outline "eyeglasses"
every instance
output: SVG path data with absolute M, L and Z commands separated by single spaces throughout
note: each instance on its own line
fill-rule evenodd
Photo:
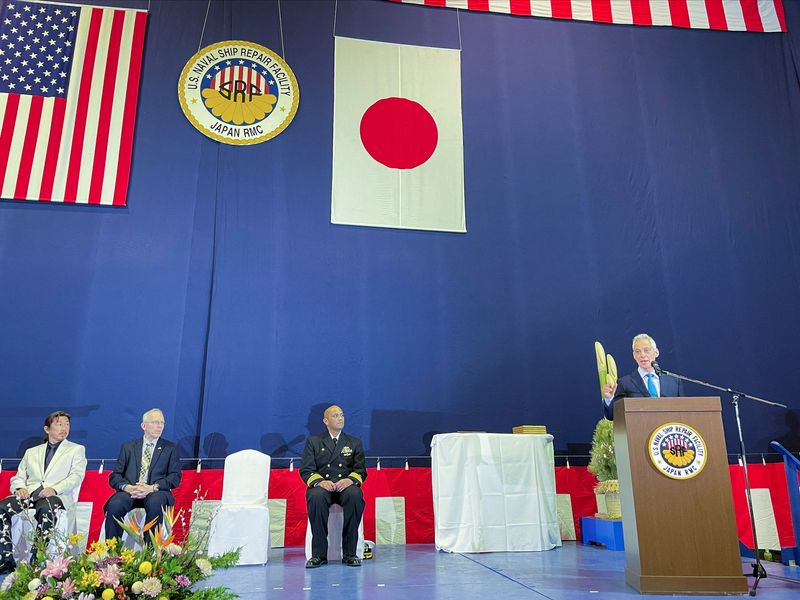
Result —
M 655 351 L 651 348 L 647 347 L 644 348 L 638 348 L 633 351 L 634 356 L 635 355 L 649 355 L 653 353 Z

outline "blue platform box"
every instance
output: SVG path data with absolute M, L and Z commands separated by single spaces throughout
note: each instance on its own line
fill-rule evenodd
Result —
M 624 543 L 622 521 L 618 520 L 597 519 L 590 517 L 581 517 L 582 544 L 587 545 L 593 543 L 605 545 L 606 549 L 620 551 L 624 550 Z

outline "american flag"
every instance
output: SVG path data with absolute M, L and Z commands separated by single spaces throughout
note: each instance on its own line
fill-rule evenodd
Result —
M 559 19 L 567 19 L 615 24 L 647 26 L 666 26 L 727 31 L 770 32 L 778 33 L 787 31 L 782 0 L 389 0 L 394 2 L 465 10 Z
M 60 4 L 30 0 L 8 0 L 0 11 L 0 198 L 125 206 L 130 169 L 136 108 L 147 13 L 140 11 Z
M 665 440 L 664 444 L 668 450 L 674 453 L 675 449 L 679 449 L 683 452 L 693 449 L 693 444 L 682 437 L 676 436 L 670 436 Z

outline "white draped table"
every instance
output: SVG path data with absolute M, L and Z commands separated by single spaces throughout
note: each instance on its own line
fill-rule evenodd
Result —
M 436 434 L 432 440 L 432 481 L 436 547 L 444 552 L 538 551 L 547 550 L 562 545 L 556 506 L 553 435 L 468 433 Z

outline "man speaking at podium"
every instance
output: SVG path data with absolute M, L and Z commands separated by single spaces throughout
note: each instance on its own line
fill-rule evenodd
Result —
M 655 341 L 650 335 L 643 333 L 634 337 L 632 342 L 633 356 L 639 367 L 631 373 L 620 377 L 616 385 L 608 384 L 603 386 L 604 413 L 607 419 L 613 420 L 613 403 L 625 397 L 677 397 L 684 396 L 681 381 L 671 376 L 664 374 L 660 375 L 656 373 L 653 364 L 660 354 Z

